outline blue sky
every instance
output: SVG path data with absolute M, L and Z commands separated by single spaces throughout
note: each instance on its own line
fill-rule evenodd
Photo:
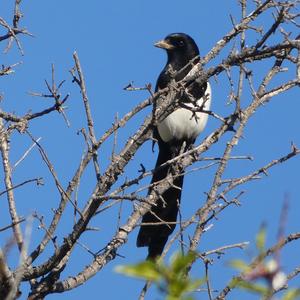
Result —
M 53 163 L 62 183 L 66 186 L 76 168 L 84 147 L 84 140 L 76 132 L 86 124 L 80 95 L 68 71 L 73 67 L 72 53 L 77 50 L 84 71 L 90 103 L 93 112 L 97 138 L 110 127 L 117 112 L 120 117 L 149 95 L 144 91 L 132 93 L 123 91 L 123 87 L 133 80 L 138 87 L 150 82 L 154 87 L 156 79 L 166 60 L 166 55 L 159 49 L 153 47 L 153 43 L 172 32 L 185 32 L 194 37 L 203 56 L 232 27 L 230 13 L 237 22 L 240 17 L 238 2 L 234 0 L 218 1 L 181 1 L 177 0 L 153 1 L 91 1 L 72 3 L 68 1 L 39 1 L 23 2 L 21 6 L 24 17 L 22 23 L 35 37 L 20 37 L 25 53 L 23 57 L 15 46 L 6 54 L 2 53 L 6 43 L 1 43 L 1 62 L 6 65 L 22 61 L 13 75 L 1 79 L 2 83 L 0 91 L 4 97 L 2 108 L 7 111 L 15 111 L 19 116 L 30 110 L 37 111 L 50 105 L 51 101 L 30 96 L 27 92 L 46 92 L 44 80 L 51 80 L 51 63 L 55 64 L 57 81 L 67 80 L 62 89 L 63 94 L 70 93 L 66 113 L 71 125 L 69 129 L 60 115 L 54 113 L 41 120 L 33 121 L 29 128 L 33 136 L 42 138 L 41 142 Z M 262 222 L 267 223 L 269 244 L 275 243 L 281 207 L 286 194 L 290 204 L 286 233 L 296 232 L 299 228 L 299 176 L 300 160 L 296 157 L 283 165 L 277 166 L 269 172 L 269 176 L 246 185 L 236 191 L 245 190 L 240 207 L 230 207 L 213 222 L 214 226 L 203 238 L 198 251 L 206 251 L 223 245 L 245 241 L 251 241 L 248 251 L 231 250 L 220 260 L 215 258 L 211 273 L 214 289 L 221 289 L 234 273 L 226 264 L 230 259 L 239 257 L 247 259 L 253 255 L 254 238 Z M 279 96 L 271 103 L 259 109 L 251 120 L 234 152 L 235 155 L 252 155 L 255 161 L 235 161 L 230 164 L 225 174 L 227 178 L 245 175 L 272 160 L 289 153 L 291 140 L 300 147 L 299 124 L 299 89 Z M 60 295 L 49 296 L 49 299 L 81 299 L 85 297 L 92 299 L 136 299 L 143 285 L 140 281 L 117 274 L 113 270 L 116 265 L 138 262 L 146 256 L 146 249 L 136 249 L 135 244 L 137 229 L 130 235 L 128 243 L 119 251 L 126 258 L 118 258 L 107 266 L 97 275 L 80 288 Z M 13 182 L 17 183 L 29 178 L 44 177 L 45 185 L 39 188 L 29 185 L 16 191 L 17 205 L 20 215 L 26 216 L 36 210 L 48 223 L 51 219 L 51 209 L 58 205 L 58 194 L 53 188 L 53 182 L 35 149 L 15 171 Z M 186 176 L 182 202 L 183 217 L 187 217 L 205 200 L 205 194 L 211 185 L 215 168 Z M 105 246 L 111 234 L 115 232 L 118 208 L 94 218 L 92 225 L 100 228 L 99 233 L 88 233 L 82 237 L 81 242 L 89 246 L 95 252 Z M 233 109 L 228 103 L 229 85 L 226 75 L 222 74 L 217 80 L 211 79 L 213 91 L 213 110 L 224 117 Z M 126 170 L 126 176 L 134 178 L 141 162 L 149 169 L 154 166 L 157 152 L 152 153 L 149 141 L 142 148 Z M 93 259 L 78 246 L 63 276 L 74 275 Z M 294 243 L 282 252 L 282 264 L 285 272 L 291 272 L 293 267 L 299 266 L 299 243 Z M 11 159 L 14 163 L 32 143 L 28 137 L 15 133 L 11 145 Z M 118 132 L 117 151 L 138 127 L 149 109 Z M 79 204 L 83 204 L 95 184 L 92 167 L 83 179 L 79 191 Z M 65 235 L 72 229 L 73 211 L 69 206 L 58 233 L 59 237 Z M 103 169 L 110 161 L 112 139 L 99 152 L 100 162 Z M 208 152 L 206 156 L 220 156 L 231 133 L 227 135 Z M 255 85 L 259 82 L 270 63 L 255 64 Z M 218 126 L 218 121 L 211 119 L 198 142 Z M 13 6 L 6 1 L 2 8 L 3 18 L 10 20 Z M 35 247 L 42 235 L 35 222 L 33 227 L 34 237 L 31 247 Z M 199 264 L 194 268 L 193 275 L 200 278 L 203 273 L 203 266 Z M 258 19 L 257 24 L 267 26 L 273 20 L 266 17 Z M 125 203 L 121 220 L 125 221 L 131 207 Z M 8 232 L 0 236 L 0 245 L 4 244 L 12 233 Z M 217 64 L 229 52 L 226 48 L 223 54 L 209 65 Z M 159 295 L 153 290 L 146 299 L 159 299 Z M 15 264 L 14 255 L 18 252 L 11 250 L 9 262 Z M 38 262 L 42 262 L 52 252 L 50 248 Z M 249 93 L 245 93 L 242 103 L 249 103 Z M 7 210 L 4 197 L 1 202 L 1 211 Z M 242 298 L 236 291 L 228 299 Z M 286 78 L 293 75 L 291 70 L 279 78 Z M 242 295 L 243 299 L 256 299 L 253 295 Z M 3 217 L 0 227 L 10 222 Z M 249 38 L 249 43 L 253 42 L 253 33 Z M 171 250 L 176 251 L 178 243 Z

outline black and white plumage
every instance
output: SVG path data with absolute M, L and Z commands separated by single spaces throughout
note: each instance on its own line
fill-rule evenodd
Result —
M 171 159 L 177 156 L 181 150 L 185 141 L 185 150 L 189 149 L 197 137 L 203 130 L 207 122 L 208 114 L 201 112 L 193 112 L 185 108 L 179 107 L 158 124 L 154 132 L 155 137 L 158 141 L 159 148 L 159 152 L 156 164 L 156 168 Z M 167 87 L 171 80 L 180 81 L 188 74 L 192 74 L 196 65 L 199 61 L 199 51 L 197 45 L 191 37 L 183 33 L 175 33 L 169 35 L 163 40 L 156 43 L 155 46 L 166 50 L 168 57 L 167 63 L 158 78 L 156 86 L 156 91 Z M 176 222 L 183 183 L 183 175 L 174 177 L 173 185 L 164 192 L 158 200 L 157 205 L 152 207 L 150 211 L 143 216 L 142 223 L 157 223 L 168 222 L 172 223 Z M 175 228 L 175 224 L 160 224 L 156 225 L 151 225 L 141 226 L 137 239 L 137 246 L 141 247 L 148 246 L 148 259 L 154 259 L 161 254 L 169 236 Z M 205 110 L 209 110 L 211 99 L 211 90 L 209 82 L 201 85 L 196 80 L 189 85 L 186 89 L 189 95 L 185 94 L 178 100 L 188 107 L 197 108 L 201 107 Z M 163 180 L 172 170 L 172 166 L 167 166 L 154 172 L 151 184 Z M 191 96 L 196 103 L 190 100 Z

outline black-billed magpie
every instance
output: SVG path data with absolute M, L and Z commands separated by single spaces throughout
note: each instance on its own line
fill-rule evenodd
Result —
M 208 82 L 200 85 L 196 80 L 186 87 L 185 92 L 181 94 L 179 101 L 179 107 L 158 124 L 154 131 L 154 137 L 158 140 L 159 152 L 155 168 L 157 168 L 169 160 L 177 156 L 181 150 L 185 141 L 185 151 L 189 149 L 197 137 L 203 130 L 207 122 L 208 114 L 201 112 L 193 112 L 186 107 L 188 107 L 206 110 L 210 109 L 211 95 L 211 88 Z M 142 217 L 142 223 L 153 223 L 150 225 L 142 225 L 137 238 L 137 246 L 140 247 L 148 246 L 148 259 L 153 259 L 160 256 L 167 241 L 169 236 L 174 231 L 178 212 L 178 206 L 180 202 L 184 176 L 179 174 L 174 174 L 173 185 L 162 194 L 155 205 Z M 167 36 L 165 39 L 155 43 L 155 46 L 166 50 L 168 58 L 167 63 L 158 78 L 155 91 L 166 88 L 174 79 L 177 82 L 181 80 L 187 75 L 192 73 L 196 64 L 199 63 L 199 50 L 194 40 L 186 34 L 182 33 L 174 33 Z M 172 171 L 172 166 L 169 165 L 158 169 L 154 172 L 151 185 L 166 178 Z

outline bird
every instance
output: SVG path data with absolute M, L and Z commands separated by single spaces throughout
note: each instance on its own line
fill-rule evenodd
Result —
M 202 108 L 202 110 L 209 110 L 211 102 L 211 88 L 209 82 L 202 83 L 195 80 L 186 87 L 186 93 L 181 93 L 179 97 L 179 107 L 157 124 L 153 131 L 153 137 L 158 143 L 159 152 L 148 194 L 150 194 L 156 182 L 162 182 L 172 170 L 172 165 L 159 168 L 162 164 L 179 155 L 184 147 L 184 151 L 191 149 L 198 135 L 204 130 L 208 118 L 208 114 L 204 112 L 193 112 L 187 108 Z M 137 238 L 137 247 L 148 247 L 148 260 L 154 260 L 160 257 L 167 242 L 168 238 L 175 229 L 178 211 L 178 207 L 180 202 L 184 177 L 184 174 L 175 174 L 172 185 L 161 195 L 159 195 L 159 199 L 143 217 L 139 232 Z M 162 40 L 155 43 L 154 46 L 165 50 L 167 54 L 167 62 L 160 74 L 156 83 L 155 92 L 163 89 L 169 86 L 174 80 L 178 82 L 188 75 L 193 74 L 194 67 L 199 63 L 200 59 L 198 47 L 193 38 L 184 33 L 173 33 L 168 35 Z M 145 223 L 152 223 L 148 225 Z

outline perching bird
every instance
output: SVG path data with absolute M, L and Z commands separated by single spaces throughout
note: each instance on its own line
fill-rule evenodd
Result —
M 141 226 L 137 239 L 137 247 L 143 247 L 148 246 L 148 259 L 154 259 L 160 256 L 167 241 L 169 236 L 174 230 L 178 212 L 178 206 L 180 201 L 183 183 L 183 175 L 175 174 L 172 186 L 165 191 L 157 201 L 156 206 L 152 206 L 151 210 L 145 214 L 142 219 L 142 223 L 161 223 L 157 225 L 149 225 Z M 177 156 L 182 149 L 183 144 L 185 141 L 185 151 L 191 147 L 197 137 L 203 130 L 207 122 L 208 114 L 201 112 L 195 113 L 188 109 L 179 107 L 158 124 L 154 131 L 154 137 L 158 140 L 159 152 L 155 169 L 167 161 Z M 172 80 L 179 81 L 185 77 L 200 60 L 198 47 L 192 38 L 186 34 L 182 33 L 174 33 L 167 36 L 165 39 L 155 43 L 155 46 L 166 50 L 168 58 L 166 65 L 160 74 L 156 84 L 156 91 L 166 88 L 170 84 Z M 210 84 L 207 82 L 201 85 L 196 80 L 186 87 L 186 93 L 181 94 L 181 98 L 179 100 L 183 105 L 204 110 L 209 110 L 211 99 L 211 91 Z M 163 180 L 172 170 L 172 166 L 167 166 L 154 172 L 151 184 Z M 169 222 L 174 224 L 167 224 Z

